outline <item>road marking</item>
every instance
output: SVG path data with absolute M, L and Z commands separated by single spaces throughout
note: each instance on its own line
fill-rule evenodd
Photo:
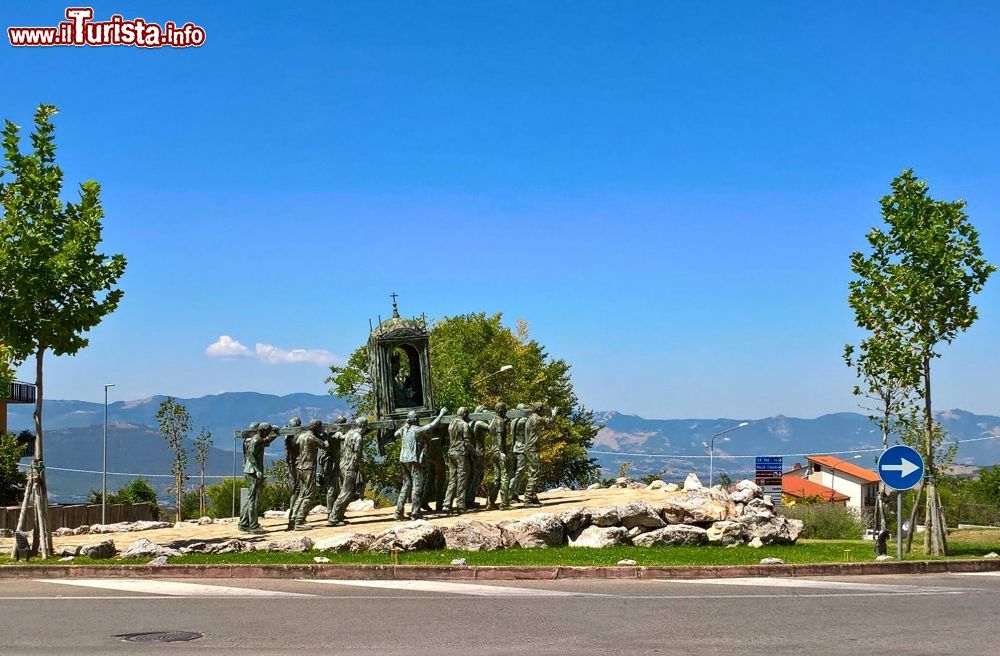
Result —
M 1000 571 L 991 571 L 987 572 L 953 572 L 952 575 L 967 576 L 1000 576 Z
M 350 586 L 421 592 L 433 592 L 451 594 L 494 597 L 565 597 L 569 596 L 578 597 L 582 596 L 595 597 L 605 596 L 600 594 L 515 587 L 462 583 L 428 580 L 364 580 L 302 579 L 307 582 L 331 585 Z
M 63 585 L 158 595 L 186 597 L 308 597 L 313 595 L 297 593 L 211 585 L 160 580 L 110 579 L 40 579 L 39 582 Z
M 667 579 L 662 581 L 674 583 L 687 583 L 703 585 L 718 585 L 812 589 L 840 590 L 864 592 L 907 593 L 950 592 L 956 589 L 944 587 L 884 584 L 788 578 L 747 578 L 695 579 L 691 580 L 679 579 Z

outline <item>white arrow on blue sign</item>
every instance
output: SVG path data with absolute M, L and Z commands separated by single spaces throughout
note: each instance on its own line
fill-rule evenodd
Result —
M 901 445 L 895 445 L 882 453 L 878 460 L 877 471 L 883 483 L 889 488 L 899 491 L 909 490 L 917 485 L 924 475 L 924 463 L 920 454 L 909 446 Z

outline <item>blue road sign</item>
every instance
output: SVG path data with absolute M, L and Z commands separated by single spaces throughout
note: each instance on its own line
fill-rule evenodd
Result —
M 883 483 L 888 487 L 894 490 L 901 491 L 909 490 L 917 485 L 924 475 L 924 463 L 920 454 L 909 446 L 901 445 L 895 445 L 882 453 L 878 460 L 877 471 Z

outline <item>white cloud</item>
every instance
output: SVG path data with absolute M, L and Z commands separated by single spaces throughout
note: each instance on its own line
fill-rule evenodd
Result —
M 243 344 L 227 335 L 222 335 L 213 343 L 206 348 L 206 353 L 209 357 L 222 358 L 252 357 L 253 353 Z
M 335 364 L 344 364 L 344 359 L 326 350 L 320 349 L 309 349 L 295 348 L 288 350 L 267 344 L 257 343 L 252 351 L 240 342 L 226 335 L 221 335 L 218 340 L 206 348 L 206 353 L 209 357 L 220 358 L 254 358 L 269 364 L 298 364 L 303 363 L 326 367 Z
M 333 364 L 343 363 L 343 359 L 326 350 L 318 349 L 305 349 L 297 348 L 289 350 L 282 349 L 268 344 L 256 343 L 255 348 L 255 356 L 262 361 L 271 364 L 302 363 L 308 363 L 323 366 L 329 366 Z

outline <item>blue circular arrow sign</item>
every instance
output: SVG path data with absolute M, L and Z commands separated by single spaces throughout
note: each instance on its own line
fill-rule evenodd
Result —
M 894 490 L 901 491 L 909 490 L 917 485 L 924 475 L 924 463 L 920 454 L 911 447 L 903 445 L 896 445 L 884 451 L 879 458 L 877 466 L 877 471 L 883 483 L 888 487 Z

